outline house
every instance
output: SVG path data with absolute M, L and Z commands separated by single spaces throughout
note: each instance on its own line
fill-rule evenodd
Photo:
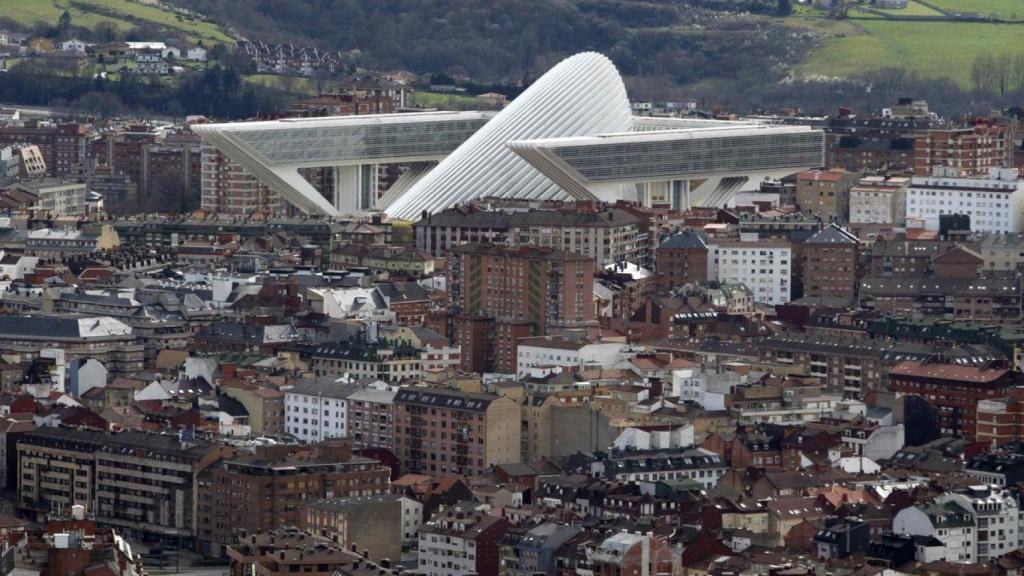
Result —
M 85 54 L 88 45 L 83 41 L 76 39 L 71 39 L 57 44 L 58 49 L 63 52 L 71 52 Z
M 200 46 L 195 46 L 197 47 L 189 48 L 186 52 L 185 59 L 189 61 L 204 62 L 207 60 L 207 50 Z
M 168 60 L 177 60 L 181 58 L 181 50 L 173 46 L 169 46 L 160 51 L 160 55 L 163 59 Z
M 141 53 L 136 55 L 135 59 L 136 71 L 142 74 L 152 74 L 163 75 L 168 74 L 170 70 L 169 66 L 162 57 L 156 54 L 146 53 Z

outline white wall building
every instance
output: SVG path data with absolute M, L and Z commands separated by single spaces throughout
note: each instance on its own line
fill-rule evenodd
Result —
M 1024 231 L 1024 187 L 1019 179 L 1019 169 L 992 168 L 988 178 L 962 178 L 956 176 L 955 169 L 948 167 L 936 167 L 933 176 L 914 177 L 907 192 L 906 217 L 908 221 L 918 219 L 923 220 L 927 229 L 937 230 L 939 226 L 939 216 L 943 214 L 964 214 L 970 216 L 971 231 L 999 233 Z
M 907 507 L 897 513 L 893 520 L 893 533 L 935 537 L 945 545 L 945 560 L 952 562 L 969 563 L 976 563 L 976 531 L 974 521 L 969 511 L 958 504 L 953 502 L 943 504 L 933 503 Z
M 978 485 L 956 492 L 946 492 L 936 497 L 936 503 L 954 503 L 967 510 L 973 517 L 977 534 L 975 539 L 976 547 L 975 562 L 985 562 L 990 559 L 999 557 L 1021 547 L 1019 505 L 1017 500 L 1010 491 L 999 487 Z
M 789 242 L 776 240 L 762 240 L 754 233 L 745 233 L 740 235 L 740 240 L 717 240 L 708 244 L 708 277 L 719 282 L 742 283 L 751 289 L 755 302 L 772 305 L 787 304 L 791 298 L 792 249 Z
M 905 445 L 905 433 L 904 424 L 899 424 L 888 426 L 874 426 L 866 425 L 844 430 L 842 438 L 844 445 L 851 450 L 853 456 L 862 456 L 874 460 L 888 460 Z
M 706 402 L 705 396 L 707 391 L 706 378 L 702 366 L 690 367 L 673 369 L 671 373 L 671 396 L 679 399 L 683 401 L 691 401 L 696 402 L 702 405 Z
M 906 216 L 906 191 L 911 178 L 899 177 L 870 176 L 861 179 L 856 186 L 850 189 L 850 223 L 885 223 L 902 225 Z
M 695 446 L 694 429 L 692 424 L 673 426 L 668 429 L 657 429 L 665 426 L 639 427 L 631 427 L 624 429 L 614 441 L 613 446 L 620 450 L 632 449 L 637 450 L 655 450 L 685 448 Z
M 290 389 L 285 390 L 285 431 L 306 442 L 316 443 L 328 438 L 348 437 L 347 398 L 351 393 L 363 389 L 361 385 L 353 384 L 347 379 L 322 378 L 322 379 L 300 382 Z
M 522 377 L 528 374 L 530 368 L 538 366 L 560 366 L 569 368 L 580 369 L 591 367 L 610 368 L 621 361 L 623 352 L 628 344 L 615 342 L 590 342 L 582 340 L 574 340 L 552 336 L 524 338 L 519 341 L 517 352 L 517 376 Z

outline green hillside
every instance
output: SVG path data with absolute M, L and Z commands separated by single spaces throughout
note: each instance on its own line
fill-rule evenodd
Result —
M 137 25 L 147 23 L 168 28 L 183 33 L 192 41 L 203 40 L 209 42 L 231 42 L 230 38 L 218 25 L 176 12 L 156 0 L 147 1 L 119 0 L 0 0 L 0 16 L 11 19 L 26 26 L 32 26 L 40 22 L 55 24 L 65 9 L 71 14 L 73 25 L 91 28 L 102 22 L 109 22 L 123 32 Z

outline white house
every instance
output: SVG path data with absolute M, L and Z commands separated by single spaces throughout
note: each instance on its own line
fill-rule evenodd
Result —
M 285 390 L 285 431 L 301 440 L 312 443 L 319 442 L 327 438 L 348 437 L 347 398 L 354 392 L 363 388 L 361 385 L 353 383 L 347 378 L 320 378 L 322 379 L 302 381 L 291 388 Z
M 136 55 L 135 60 L 135 67 L 136 71 L 142 74 L 153 74 L 164 75 L 170 72 L 170 68 L 166 61 L 160 56 L 156 54 L 146 53 L 141 53 Z
M 168 46 L 160 51 L 160 56 L 166 60 L 177 60 L 181 58 L 181 50 L 172 46 Z
M 905 431 L 903 423 L 887 426 L 870 425 L 866 423 L 843 431 L 842 439 L 845 446 L 851 450 L 853 456 L 862 456 L 875 460 L 888 460 L 904 446 Z
M 39 257 L 29 256 L 22 256 L 10 254 L 0 251 L 0 279 L 5 278 L 11 280 L 19 280 L 24 279 L 25 275 L 34 273 L 39 261 Z
M 761 240 L 756 233 L 741 233 L 739 240 L 715 240 L 708 244 L 708 278 L 721 282 L 745 284 L 752 292 L 755 303 L 774 305 L 789 303 L 791 297 L 792 248 L 789 242 L 777 240 Z
M 185 59 L 190 61 L 205 62 L 207 59 L 207 51 L 203 47 L 197 46 L 188 49 L 186 53 Z
M 627 347 L 626 343 L 591 341 L 580 339 L 572 339 L 555 336 L 543 336 L 520 339 L 517 350 L 517 376 L 524 377 L 532 366 L 558 366 L 582 370 L 595 367 L 611 368 L 622 360 L 622 353 Z
M 675 449 L 695 446 L 694 427 L 690 424 L 683 425 L 626 427 L 616 438 L 612 445 L 617 449 L 622 450 L 630 449 L 637 450 Z
M 948 167 L 936 167 L 932 176 L 914 177 L 906 195 L 906 217 L 908 222 L 915 220 L 923 221 L 926 229 L 935 230 L 939 229 L 939 216 L 945 214 L 963 214 L 970 217 L 971 230 L 975 232 L 1012 233 L 1024 231 L 1024 186 L 1019 179 L 1019 169 L 991 168 L 988 178 L 959 178 L 955 169 Z
M 87 47 L 88 45 L 83 41 L 76 39 L 69 39 L 58 44 L 58 49 L 63 52 L 81 53 L 82 54 L 86 53 Z
M 308 290 L 307 294 L 310 304 L 314 311 L 335 319 L 356 319 L 368 322 L 374 321 L 388 324 L 394 320 L 395 314 L 389 309 L 384 297 L 376 287 L 349 287 L 347 288 L 317 288 Z
M 674 369 L 671 372 L 671 396 L 679 399 L 683 401 L 692 401 L 704 405 L 707 391 L 705 375 L 702 366 L 697 366 Z

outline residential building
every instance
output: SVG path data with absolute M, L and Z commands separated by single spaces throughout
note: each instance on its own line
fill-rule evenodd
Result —
M 964 489 L 944 492 L 935 498 L 936 504 L 955 504 L 969 513 L 976 527 L 975 550 L 973 561 L 981 563 L 1000 557 L 1021 547 L 1020 524 L 1020 507 L 1017 497 L 1009 489 L 990 486 L 971 486 Z
M 449 313 L 455 320 L 455 342 L 460 346 L 464 369 L 477 372 L 492 371 L 511 374 L 516 371 L 516 341 L 524 336 L 540 336 L 571 328 L 586 328 L 593 325 L 594 261 L 583 256 L 549 248 L 520 247 L 516 248 L 497 245 L 466 244 L 452 249 L 448 257 L 447 287 L 449 303 Z M 489 337 L 475 337 L 479 333 L 490 332 Z
M 53 218 L 68 216 L 86 216 L 86 184 L 74 181 L 57 178 L 44 178 L 14 183 L 10 187 L 35 195 L 37 199 L 33 207 L 41 216 L 47 216 Z
M 931 175 L 914 177 L 907 192 L 906 216 L 908 221 L 921 220 L 929 230 L 939 230 L 940 215 L 961 214 L 969 217 L 971 230 L 999 234 L 1024 232 L 1024 186 L 1019 179 L 1018 170 L 1009 168 L 991 168 L 986 177 L 961 177 L 955 169 L 947 167 L 938 167 Z
M 906 219 L 906 195 L 911 179 L 906 177 L 890 176 L 870 176 L 859 179 L 856 186 L 851 188 L 849 193 L 850 197 L 850 223 L 877 224 L 890 224 L 902 226 Z
M 276 215 L 285 213 L 285 205 L 279 196 L 242 166 L 229 159 L 214 147 L 204 143 L 201 149 L 201 206 L 203 210 L 220 214 L 249 215 L 257 212 Z
M 451 512 L 446 514 L 438 514 L 422 525 L 419 530 L 418 557 L 417 570 L 427 576 L 460 576 L 466 574 L 475 574 L 479 576 L 498 576 L 501 539 L 509 527 L 509 522 L 503 518 L 477 513 Z
M 858 277 L 859 249 L 859 239 L 848 231 L 834 224 L 830 225 L 804 241 L 803 251 L 805 260 L 803 268 L 804 279 L 803 284 L 805 297 L 834 299 L 849 304 L 855 303 Z
M 383 343 L 372 344 L 352 343 L 325 343 L 309 350 L 310 369 L 317 377 L 354 378 L 358 379 L 369 378 L 395 383 L 424 376 L 421 358 L 421 350 L 399 341 L 394 346 Z
M 977 563 L 977 527 L 971 512 L 955 499 L 941 503 L 933 502 L 911 506 L 897 512 L 893 519 L 893 531 L 898 534 L 906 534 L 918 536 L 929 536 L 938 539 L 944 546 L 944 560 L 959 563 Z
M 982 400 L 1003 396 L 1014 381 L 1009 369 L 989 365 L 975 366 L 937 362 L 924 362 L 907 360 L 892 368 L 889 373 L 891 390 L 898 394 L 917 394 L 939 409 L 941 433 L 975 441 L 978 431 L 978 403 Z
M 694 231 L 683 231 L 660 242 L 655 251 L 657 278 L 656 288 L 659 293 L 664 293 L 687 284 L 709 281 L 708 272 L 708 257 L 709 249 L 703 235 Z
M 325 498 L 303 503 L 299 527 L 313 534 L 330 540 L 349 550 L 355 545 L 360 551 L 367 551 L 371 559 L 378 561 L 382 559 L 400 559 L 404 550 L 416 542 L 423 515 L 423 505 L 418 501 L 403 495 L 382 494 L 371 496 Z
M 363 385 L 338 377 L 322 377 L 315 380 L 304 380 L 285 390 L 284 407 L 284 423 L 286 432 L 305 442 L 318 442 L 331 438 L 344 438 L 349 436 L 347 400 L 349 395 L 363 388 Z
M 582 338 L 574 339 L 556 336 L 538 336 L 518 340 L 517 348 L 517 366 L 516 373 L 519 378 L 525 376 L 531 367 L 541 367 L 560 366 L 573 371 L 581 371 L 590 368 L 610 368 L 621 360 L 621 354 L 626 347 L 623 343 L 592 340 Z
M 79 317 L 58 317 L 23 315 L 0 315 L 0 352 L 7 354 L 17 354 L 27 358 L 37 357 L 43 349 L 60 349 L 68 361 L 74 358 L 92 358 L 102 363 L 113 376 L 122 376 L 137 372 L 143 368 L 144 347 L 131 327 L 116 319 L 103 316 Z
M 463 393 L 447 390 L 402 388 L 394 398 L 395 412 L 394 450 L 405 472 L 433 474 L 460 474 L 468 477 L 480 474 L 492 465 L 518 462 L 521 455 L 521 410 L 518 402 L 512 399 L 485 394 Z
M 74 176 L 85 159 L 90 131 L 89 125 L 74 123 L 58 123 L 30 120 L 21 123 L 0 126 L 0 146 L 11 144 L 25 144 L 36 145 L 42 153 L 47 169 L 47 174 L 53 176 Z
M 199 526 L 198 541 L 204 552 L 218 556 L 224 547 L 234 544 L 241 536 L 286 526 L 299 526 L 304 520 L 303 504 L 320 499 L 359 497 L 363 498 L 390 493 L 390 468 L 376 460 L 351 454 L 351 444 L 346 442 L 330 441 L 302 447 L 283 445 L 255 447 L 251 453 L 245 452 L 226 458 L 205 470 L 197 480 Z
M 348 436 L 356 449 L 377 447 L 392 449 L 394 441 L 394 401 L 398 391 L 379 381 L 350 393 L 346 399 Z
M 335 576 L 340 573 L 354 573 L 360 569 L 368 570 L 370 574 L 379 574 L 361 555 L 341 547 L 324 538 L 317 537 L 291 526 L 271 531 L 243 535 L 226 547 L 226 554 L 230 561 L 229 574 L 255 574 L 259 576 L 284 576 L 299 573 L 309 576 Z
M 761 240 L 754 234 L 741 234 L 740 240 L 715 240 L 708 245 L 708 278 L 719 282 L 744 284 L 750 288 L 755 302 L 770 305 L 787 304 L 791 298 L 792 249 L 790 242 L 777 240 Z
M 200 524 L 196 511 L 195 479 L 197 475 L 225 454 L 224 448 L 201 441 L 181 442 L 177 436 L 134 432 L 110 433 L 66 428 L 42 427 L 21 437 L 17 445 L 19 457 L 19 506 L 43 515 L 69 510 L 72 505 L 81 504 L 94 513 L 98 521 L 115 526 L 122 532 L 136 538 L 149 538 L 188 545 L 196 536 Z
M 828 170 L 814 170 L 802 172 L 797 175 L 797 203 L 803 213 L 816 216 L 826 223 L 842 223 L 849 222 L 850 190 L 856 183 L 860 175 L 855 172 L 848 172 L 840 168 L 835 168 Z
M 966 126 L 944 127 L 935 127 L 915 138 L 913 150 L 914 154 L 913 170 L 915 176 L 929 176 L 936 167 L 949 166 L 966 176 L 983 176 L 994 168 L 1005 168 L 1013 165 L 1014 131 L 1012 124 L 996 122 L 984 119 L 976 119 Z

